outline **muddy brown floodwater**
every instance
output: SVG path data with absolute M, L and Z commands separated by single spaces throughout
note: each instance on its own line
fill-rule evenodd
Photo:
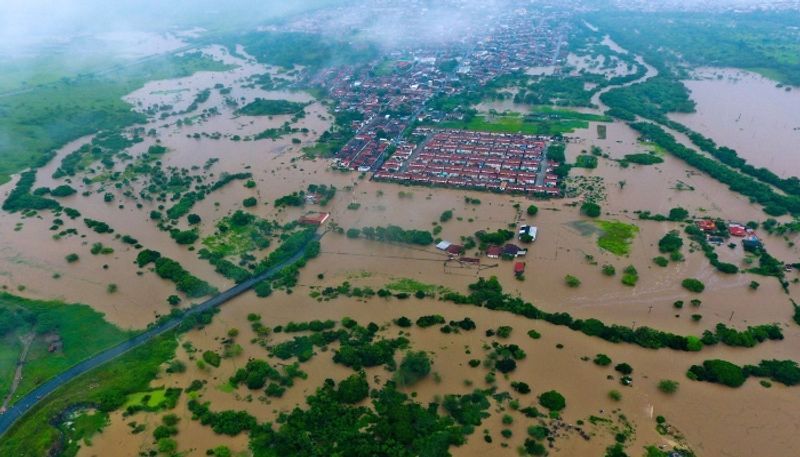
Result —
M 741 70 L 712 68 L 702 68 L 696 71 L 696 79 L 684 81 L 691 93 L 691 98 L 697 103 L 696 112 L 685 114 L 670 114 L 671 118 L 707 136 L 714 138 L 718 144 L 735 149 L 740 156 L 756 167 L 766 167 L 784 178 L 800 175 L 800 92 L 790 87 L 777 87 L 775 82 L 757 74 Z
M 413 348 L 432 351 L 440 383 L 432 377 L 413 387 L 423 402 L 445 393 L 462 393 L 484 385 L 485 369 L 467 367 L 469 358 L 483 358 L 484 330 L 510 324 L 515 330 L 509 341 L 521 345 L 529 355 L 508 379 L 498 379 L 500 390 L 509 390 L 509 381 L 525 381 L 533 386 L 533 394 L 522 397 L 523 406 L 535 403 L 535 395 L 552 388 L 563 392 L 569 402 L 563 417 L 568 424 L 619 409 L 636 425 L 630 455 L 640 455 L 644 445 L 670 442 L 655 431 L 655 416 L 664 415 L 700 456 L 747 455 L 774 457 L 800 454 L 797 430 L 800 416 L 796 391 L 778 384 L 767 390 L 751 379 L 739 390 L 687 380 L 684 373 L 691 364 L 715 357 L 743 364 L 766 359 L 798 359 L 799 328 L 791 323 L 791 298 L 800 301 L 795 273 L 789 273 L 789 294 L 784 293 L 776 280 L 747 273 L 726 276 L 714 271 L 700 250 L 684 237 L 683 260 L 658 268 L 651 259 L 658 255 L 658 239 L 671 230 L 683 231 L 681 224 L 637 220 L 637 209 L 663 214 L 680 205 L 696 215 L 744 221 L 765 219 L 759 207 L 668 154 L 661 165 L 621 167 L 616 160 L 627 154 L 650 150 L 624 122 L 607 123 L 607 139 L 597 139 L 596 122 L 569 135 L 568 161 L 598 145 L 606 155 L 595 170 L 573 169 L 575 180 L 594 181 L 597 194 L 604 195 L 601 220 L 616 220 L 639 226 L 627 255 L 617 256 L 598 247 L 599 228 L 578 212 L 582 197 L 532 202 L 525 197 L 377 183 L 357 175 L 330 170 L 327 160 L 300 160 L 302 146 L 312 144 L 332 122 L 326 108 L 307 93 L 242 87 L 250 75 L 281 72 L 232 55 L 218 46 L 203 51 L 238 68 L 224 72 L 202 72 L 186 78 L 151 82 L 125 98 L 141 109 L 157 104 L 172 104 L 175 110 L 185 110 L 200 91 L 222 84 L 240 105 L 259 97 L 311 102 L 295 127 L 309 129 L 277 140 L 233 141 L 283 124 L 289 116 L 238 117 L 216 88 L 195 113 L 169 116 L 144 126 L 157 132 L 129 150 L 136 158 L 158 141 L 170 150 L 162 158 L 163 165 L 198 171 L 210 159 L 218 159 L 206 176 L 208 184 L 224 172 L 252 172 L 256 187 L 249 190 L 238 180 L 212 193 L 191 209 L 202 218 L 200 237 L 211 235 L 218 219 L 242 207 L 242 199 L 253 196 L 261 203 L 247 212 L 286 223 L 311 210 L 331 211 L 332 221 L 344 228 L 388 225 L 431 230 L 444 210 L 453 210 L 453 219 L 442 224 L 441 238 L 455 242 L 482 229 L 495 230 L 530 223 L 539 227 L 538 238 L 529 248 L 525 281 L 514 280 L 512 262 L 482 258 L 482 269 L 457 268 L 437 249 L 379 243 L 330 233 L 323 238 L 321 255 L 304 268 L 292 295 L 279 291 L 266 300 L 247 294 L 225 305 L 210 327 L 181 336 L 199 350 L 219 350 L 228 329 L 239 328 L 243 354 L 209 370 L 199 370 L 182 347 L 176 356 L 189 364 L 186 374 L 160 374 L 151 386 L 186 386 L 196 378 L 209 382 L 201 395 L 214 410 L 243 409 L 266 422 L 303 401 L 328 377 L 341 380 L 352 372 L 331 362 L 332 351 L 320 352 L 301 368 L 309 374 L 279 399 L 267 401 L 242 389 L 230 393 L 219 387 L 251 357 L 267 358 L 266 350 L 253 343 L 247 313 L 260 313 L 267 327 L 302 320 L 351 317 L 362 323 L 386 323 L 402 314 L 412 318 L 437 313 L 454 320 L 469 316 L 479 325 L 477 331 L 446 335 L 435 329 L 410 329 Z M 141 328 L 169 309 L 165 298 L 175 292 L 174 285 L 145 270 L 139 275 L 133 263 L 138 251 L 108 236 L 89 231 L 80 220 L 64 222 L 84 235 L 52 239 L 52 214 L 29 217 L 0 213 L 0 285 L 25 296 L 87 303 L 124 328 Z M 738 328 L 775 321 L 784 326 L 785 340 L 742 350 L 718 345 L 698 353 L 648 350 L 630 345 L 617 345 L 545 323 L 507 314 L 431 300 L 338 299 L 321 303 L 309 297 L 312 288 L 347 282 L 376 289 L 403 277 L 464 292 L 478 277 L 497 276 L 507 291 L 552 312 L 565 311 L 579 318 L 595 317 L 609 323 L 635 327 L 644 326 L 697 336 L 721 322 Z M 75 178 L 51 178 L 63 157 L 91 138 L 83 138 L 59 150 L 55 160 L 39 171 L 37 186 L 56 186 L 70 181 L 79 192 L 62 203 L 101 221 L 182 263 L 189 271 L 221 288 L 230 285 L 191 249 L 178 245 L 147 216 L 158 204 L 144 201 L 140 209 L 120 191 Z M 80 456 L 136 455 L 153 447 L 152 433 L 162 414 L 139 413 L 127 418 L 117 411 L 105 431 L 81 449 Z M 192 456 L 205 455 L 205 450 L 224 443 L 236 452 L 247 451 L 246 436 L 220 437 L 191 419 L 184 396 L 174 412 L 180 416 L 178 448 Z M 492 414 L 463 447 L 452 450 L 455 456 L 475 456 L 498 452 L 502 423 L 493 403 Z M 274 199 L 314 184 L 335 185 L 340 191 L 324 209 L 316 207 L 275 209 Z M 586 426 L 595 435 L 588 442 L 576 436 L 558 439 L 551 455 L 600 455 L 613 440 L 611 431 Z M 635 367 L 633 388 L 606 377 L 614 372 L 582 360 L 601 352 Z M 769 251 L 780 259 L 797 260 L 796 235 L 786 239 L 761 233 Z M 508 453 L 523 443 L 530 420 L 515 412 Z M 721 259 L 747 268 L 747 257 L 739 245 L 717 248 Z M 635 288 L 620 284 L 621 271 L 632 264 L 641 276 Z M 681 287 L 681 280 L 691 277 L 702 279 L 707 290 L 695 296 Z M 681 381 L 679 392 L 667 397 L 655 388 L 661 378 Z M 114 254 L 94 256 L 88 250 L 98 240 L 115 249 Z M 369 379 L 373 386 L 384 383 L 392 374 L 371 368 Z M 483 109 L 527 109 L 507 101 L 483 105 Z M 569 289 L 563 282 L 567 273 L 581 278 L 581 287 Z M 147 431 L 132 435 L 128 422 L 147 423 Z M 618 275 L 609 278 L 601 273 L 602 264 L 614 264 Z M 530 203 L 540 206 L 535 218 L 523 214 Z M 479 435 L 487 428 L 496 442 L 487 445 Z M 217 106 L 219 114 L 199 118 L 198 112 Z M 621 403 L 607 398 L 613 388 L 624 394 Z M 532 340 L 525 333 L 532 328 L 542 333 L 542 340 Z M 81 259 L 70 265 L 63 258 L 74 251 Z M 106 190 L 116 194 L 113 204 L 102 201 Z M 481 199 L 481 205 L 466 205 L 464 196 Z M 400 330 L 390 325 L 382 333 L 393 337 Z M 136 195 L 144 184 L 132 181 L 130 188 Z M 112 282 L 120 288 L 114 295 L 105 290 Z M 747 287 L 752 280 L 762 283 L 756 292 Z M 682 310 L 672 307 L 677 299 L 688 303 Z M 688 304 L 693 297 L 703 301 L 697 309 Z M 176 122 L 194 116 L 191 126 Z M 218 132 L 217 141 L 202 135 Z M 0 187 L 5 195 L 15 183 Z M 690 315 L 702 314 L 698 323 Z

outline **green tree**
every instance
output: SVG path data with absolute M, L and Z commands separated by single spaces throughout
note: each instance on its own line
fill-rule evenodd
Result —
M 558 392 L 553 390 L 542 393 L 539 397 L 539 403 L 542 407 L 546 408 L 551 411 L 559 411 L 563 410 L 566 406 L 566 401 L 563 395 Z
M 341 402 L 348 404 L 354 404 L 360 402 L 368 396 L 369 392 L 369 385 L 367 381 L 365 371 L 360 372 L 352 375 L 340 382 L 336 391 L 336 398 Z
M 582 204 L 580 209 L 581 213 L 589 217 L 595 218 L 601 216 L 601 208 L 598 204 L 591 202 L 586 202 Z
M 406 386 L 414 384 L 429 374 L 431 370 L 431 362 L 427 354 L 422 351 L 409 351 L 402 360 L 395 377 L 398 384 Z

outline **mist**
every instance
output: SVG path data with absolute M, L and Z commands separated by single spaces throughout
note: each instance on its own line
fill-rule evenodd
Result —
M 342 2 L 335 0 L 316 0 L 297 2 L 270 0 L 173 0 L 168 2 L 157 0 L 117 0 L 110 2 L 99 0 L 4 0 L 0 14 L 0 54 L 7 57 L 32 56 L 49 49 L 69 45 L 76 40 L 90 38 L 93 46 L 106 46 L 106 51 L 120 50 L 124 54 L 127 45 L 147 40 L 142 34 L 162 34 L 168 32 L 177 32 L 198 27 L 207 30 L 252 27 L 262 22 L 272 20 L 318 7 Z

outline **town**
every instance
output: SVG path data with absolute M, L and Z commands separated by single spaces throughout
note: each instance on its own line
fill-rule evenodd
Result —
M 437 124 L 470 115 L 471 108 L 467 102 L 444 108 L 440 106 L 481 89 L 491 80 L 532 67 L 557 67 L 566 57 L 565 37 L 568 32 L 566 21 L 562 24 L 558 15 L 531 9 L 519 9 L 495 12 L 499 25 L 488 30 L 474 23 L 460 40 L 429 46 L 396 44 L 382 56 L 364 65 L 347 64 L 328 68 L 316 74 L 306 75 L 307 83 L 322 88 L 334 102 L 334 113 L 353 120 L 347 126 L 353 133 L 344 146 L 334 152 L 333 161 L 337 167 L 363 172 L 374 172 L 373 179 L 421 185 L 444 185 L 470 189 L 558 196 L 558 176 L 551 173 L 557 164 L 546 160 L 547 139 L 528 136 L 434 130 Z M 317 34 L 337 27 L 337 17 L 328 12 L 285 25 L 288 30 Z M 374 9 L 386 13 L 384 2 L 376 2 Z M 409 19 L 409 27 L 414 28 L 416 23 Z M 352 11 L 347 17 L 354 21 Z

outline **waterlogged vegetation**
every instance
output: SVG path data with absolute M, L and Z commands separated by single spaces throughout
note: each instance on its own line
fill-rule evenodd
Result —
M 0 119 L 0 128 L 7 133 L 3 140 L 0 164 L 0 182 L 6 182 L 10 174 L 28 167 L 41 166 L 51 158 L 54 150 L 75 139 L 104 130 L 114 130 L 146 121 L 144 116 L 131 110 L 131 106 L 122 100 L 123 96 L 139 88 L 146 82 L 151 80 L 187 76 L 199 71 L 219 71 L 231 68 L 199 53 L 188 53 L 181 55 L 166 55 L 129 66 L 122 66 L 103 74 L 89 74 L 63 80 L 3 97 L 0 101 L 0 110 L 7 114 Z
M 717 383 L 736 388 L 744 384 L 748 377 L 768 378 L 772 381 L 789 386 L 794 386 L 800 384 L 800 368 L 796 362 L 791 360 L 763 360 L 757 365 L 746 365 L 742 367 L 724 360 L 714 359 L 705 361 L 700 365 L 694 365 L 687 371 L 687 377 L 693 380 Z
M 611 122 L 611 118 L 607 116 L 583 113 L 566 109 L 558 109 L 547 106 L 539 106 L 532 108 L 531 113 L 525 114 L 510 112 L 501 113 L 493 112 L 474 115 L 463 121 L 450 121 L 440 124 L 442 127 L 502 133 L 520 133 L 534 135 L 557 135 L 573 132 L 577 129 L 588 128 L 590 122 Z
M 679 335 L 642 326 L 635 329 L 614 324 L 608 325 L 597 319 L 576 319 L 564 312 L 553 313 L 544 311 L 521 299 L 504 293 L 502 287 L 495 277 L 488 280 L 482 278 L 469 286 L 470 291 L 467 296 L 457 292 L 446 293 L 440 298 L 457 304 L 479 306 L 494 310 L 506 311 L 536 320 L 544 320 L 555 325 L 567 326 L 571 329 L 615 343 L 625 342 L 652 349 L 667 348 L 684 351 L 699 351 L 706 345 L 721 343 L 726 345 L 750 347 L 767 340 L 783 340 L 783 334 L 779 325 L 771 324 L 749 327 L 743 331 L 732 329 L 722 324 L 718 324 L 714 332 L 706 331 L 702 337 Z M 628 268 L 625 275 L 636 276 L 635 269 Z
M 264 116 L 287 115 L 295 114 L 302 111 L 307 104 L 282 100 L 275 100 L 256 98 L 255 100 L 243 106 L 236 111 L 236 114 L 250 116 Z
M 432 244 L 434 240 L 431 232 L 427 231 L 414 229 L 406 230 L 398 226 L 390 225 L 386 227 L 364 227 L 360 229 L 355 229 L 354 231 L 348 230 L 347 236 L 351 238 L 363 237 L 369 240 L 409 244 L 413 244 L 425 246 Z
M 630 251 L 630 245 L 633 239 L 640 230 L 636 225 L 624 223 L 620 221 L 594 221 L 602 231 L 597 241 L 600 248 L 619 256 L 627 255 Z

